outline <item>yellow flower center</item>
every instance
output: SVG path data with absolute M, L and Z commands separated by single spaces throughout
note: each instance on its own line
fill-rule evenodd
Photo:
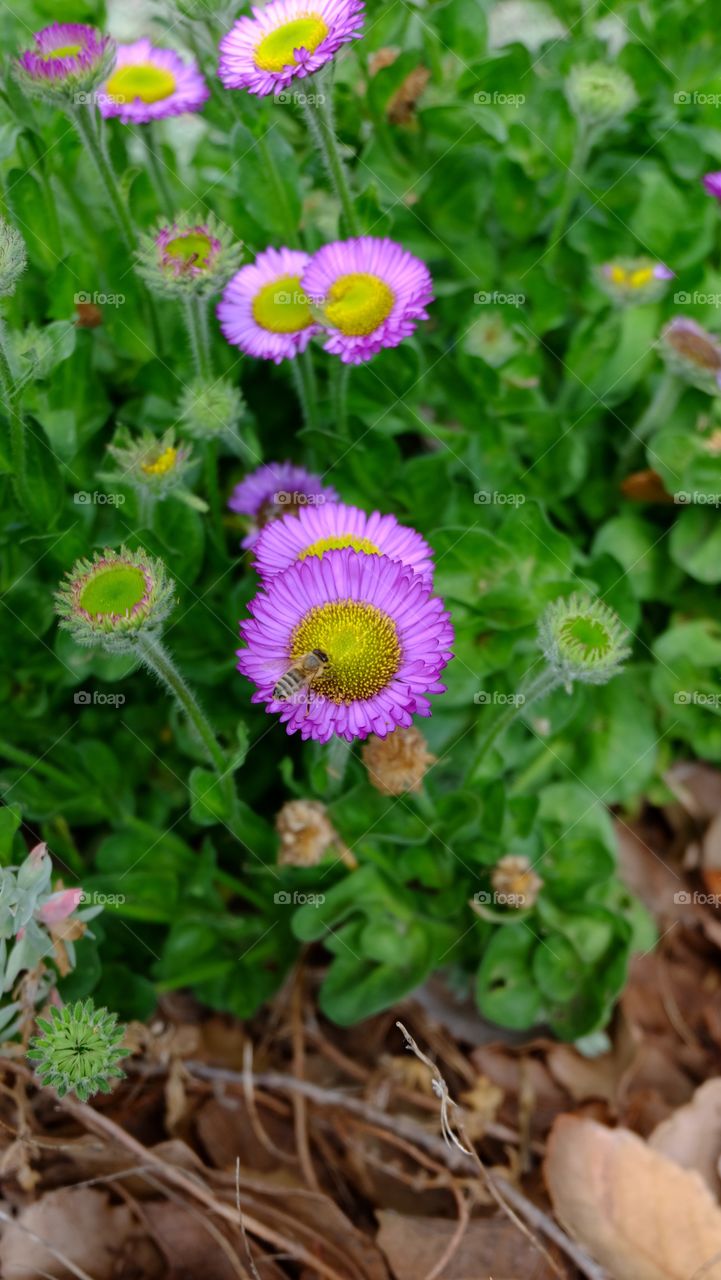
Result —
M 191 231 L 180 234 L 168 241 L 163 251 L 166 256 L 170 258 L 176 263 L 185 266 L 206 267 L 209 262 L 213 248 L 212 240 L 206 233 Z
M 303 560 L 310 556 L 321 557 L 326 551 L 351 547 L 357 551 L 369 554 L 381 554 L 379 548 L 366 538 L 349 535 L 341 535 L 339 536 L 331 536 L 317 541 L 305 548 L 299 555 L 298 559 Z
M 304 329 L 313 323 L 313 317 L 306 297 L 300 287 L 300 277 L 288 275 L 279 278 L 263 287 L 252 301 L 252 313 L 257 324 L 270 332 L 281 334 L 293 333 Z
M 325 652 L 329 659 L 328 667 L 316 685 L 317 691 L 339 705 L 373 697 L 387 685 L 400 667 L 401 647 L 394 621 L 377 607 L 367 603 L 347 600 L 323 604 L 312 608 L 293 633 L 290 658 L 294 661 L 316 648 Z
M 151 104 L 169 97 L 176 89 L 176 80 L 172 73 L 165 69 L 150 63 L 141 63 L 119 67 L 109 78 L 105 87 L 106 95 L 122 105 L 139 99 L 146 103 Z
M 304 48 L 312 54 L 328 34 L 328 28 L 321 15 L 310 13 L 282 25 L 262 38 L 255 50 L 255 63 L 258 68 L 267 71 L 280 71 L 286 67 L 296 65 L 294 50 Z
M 628 269 L 615 263 L 611 269 L 611 279 L 616 284 L 633 288 L 641 288 L 654 279 L 653 268 L 649 266 L 633 269 Z
M 173 447 L 169 446 L 153 460 L 141 464 L 141 469 L 146 475 L 153 476 L 161 476 L 168 473 L 175 466 L 177 458 L 177 449 Z
M 326 318 L 332 327 L 349 336 L 365 336 L 376 330 L 391 312 L 395 301 L 394 294 L 384 280 L 370 273 L 349 273 L 338 278 L 330 288 L 324 309 Z
M 82 44 L 75 44 L 60 47 L 50 52 L 47 56 L 50 58 L 61 58 L 75 56 L 79 54 L 82 50 Z

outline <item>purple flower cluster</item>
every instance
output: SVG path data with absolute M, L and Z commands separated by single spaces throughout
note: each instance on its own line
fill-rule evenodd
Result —
M 252 701 L 264 703 L 269 714 L 278 714 L 288 733 L 324 742 L 335 735 L 350 741 L 374 734 L 383 738 L 399 727 L 410 727 L 413 715 L 431 715 L 429 695 L 445 691 L 438 678 L 452 656 L 453 631 L 443 601 L 432 595 L 433 569 L 431 548 L 415 530 L 400 525 L 394 516 L 366 512 L 338 501 L 334 490 L 325 488 L 321 479 L 289 464 L 270 464 L 249 477 L 237 488 L 229 505 L 255 520 L 252 544 L 263 587 L 248 607 L 252 617 L 240 625 L 245 647 L 238 651 L 238 669 L 257 686 Z

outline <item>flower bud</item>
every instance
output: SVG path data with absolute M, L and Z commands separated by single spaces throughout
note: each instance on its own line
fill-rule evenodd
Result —
M 93 1094 L 99 1091 L 108 1093 L 111 1089 L 110 1081 L 125 1076 L 116 1063 L 128 1056 L 128 1050 L 120 1046 L 126 1028 L 118 1027 L 116 1016 L 103 1008 L 96 1010 L 91 999 L 62 1007 L 51 1006 L 49 1019 L 38 1019 L 40 1034 L 32 1040 L 27 1057 L 37 1064 L 36 1071 L 43 1085 L 55 1088 L 60 1098 L 73 1091 L 83 1103 Z
M 566 81 L 566 95 L 572 109 L 579 118 L 591 125 L 608 125 L 628 114 L 636 104 L 637 96 L 633 82 L 627 74 L 617 67 L 598 62 L 574 67 Z
M 155 232 L 142 236 L 137 256 L 137 270 L 153 291 L 159 294 L 183 298 L 195 297 L 207 297 L 220 292 L 237 269 L 242 257 L 242 244 L 236 241 L 233 232 L 210 213 L 201 225 L 181 215 L 175 223 L 159 225 Z
M 118 552 L 108 549 L 96 554 L 92 562 L 85 559 L 76 562 L 56 596 L 56 607 L 62 628 L 70 631 L 77 643 L 85 646 L 100 645 L 110 652 L 131 652 L 142 634 L 158 630 L 172 608 L 174 583 L 168 577 L 162 563 L 141 549 L 130 551 L 123 547 Z
M 91 26 L 77 23 L 53 23 L 33 35 L 33 45 L 17 59 L 14 70 L 17 81 L 26 94 L 63 107 L 92 105 L 92 94 L 113 68 L 116 56 L 115 42 Z
M 597 272 L 597 278 L 600 286 L 613 302 L 620 306 L 637 305 L 650 303 L 659 299 L 665 291 L 667 282 L 674 277 L 674 272 L 662 263 L 654 262 L 652 258 L 641 257 L 633 259 L 619 259 L 603 264 Z
M 704 329 L 692 319 L 677 316 L 673 318 L 663 331 L 660 342 L 662 355 L 669 369 L 684 381 L 712 395 L 717 395 L 721 387 L 721 344 L 716 337 Z
M 21 234 L 10 224 L 0 217 L 0 296 L 9 296 L 14 293 L 17 281 L 24 271 L 27 264 L 27 255 L 25 242 Z
M 713 171 L 704 175 L 702 179 L 703 185 L 707 193 L 712 196 L 721 201 L 721 171 Z
M 538 641 L 549 667 L 569 692 L 575 681 L 591 684 L 603 684 L 618 674 L 631 651 L 628 643 L 629 635 L 616 614 L 602 602 L 585 596 L 575 594 L 567 599 L 559 599 L 547 607 L 539 622 Z
M 211 379 L 195 378 L 184 390 L 179 404 L 180 426 L 182 432 L 196 439 L 203 439 L 235 432 L 245 412 L 245 402 L 240 390 L 226 379 Z
M 26 859 L 20 866 L 17 873 L 17 884 L 20 891 L 33 890 L 36 895 L 42 893 L 50 882 L 52 870 L 52 862 L 45 843 L 39 843 L 31 850 Z
M 127 430 L 121 429 L 107 450 L 119 467 L 119 473 L 110 473 L 108 477 L 128 484 L 141 494 L 149 494 L 161 501 L 173 491 L 182 487 L 186 478 L 188 469 L 192 464 L 192 454 L 188 447 L 176 445 L 174 430 L 170 429 L 160 439 L 147 430 L 134 439 Z
M 362 748 L 362 758 L 368 772 L 369 781 L 383 795 L 395 795 L 419 791 L 425 774 L 436 759 L 429 751 L 423 734 L 415 725 L 408 728 L 398 728 L 383 739 L 372 734 Z

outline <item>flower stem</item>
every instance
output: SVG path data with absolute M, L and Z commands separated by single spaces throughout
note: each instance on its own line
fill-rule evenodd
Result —
M 4 320 L 0 315 L 0 392 L 10 425 L 11 458 L 17 494 L 21 501 L 26 490 L 27 480 L 25 427 L 17 403 L 17 390 L 8 352 L 6 331 Z
M 469 779 L 474 777 L 494 743 L 526 709 L 531 703 L 548 694 L 560 685 L 559 676 L 545 667 L 536 679 L 521 687 L 518 699 L 503 710 L 482 739 L 469 769 Z
M 207 378 L 211 377 L 211 364 L 210 345 L 204 301 L 194 296 L 186 300 L 184 310 L 187 331 L 196 373 L 202 377 Z
M 348 432 L 348 395 L 351 367 L 350 365 L 339 362 L 334 376 L 334 413 L 336 430 L 339 436 L 346 437 Z
M 583 176 L 593 143 L 593 134 L 582 118 L 578 123 L 578 130 L 571 160 L 568 167 L 564 189 L 550 234 L 548 256 L 550 266 L 555 260 L 561 243 L 565 234 L 578 190 L 583 181 Z
M 136 252 L 137 234 L 108 155 L 106 144 L 92 112 L 83 106 L 72 109 L 71 119 L 99 176 L 105 192 L 107 203 L 113 214 L 125 246 L 132 253 Z
M 234 815 L 236 810 L 236 794 L 233 779 L 226 756 L 218 741 L 214 731 L 195 695 L 187 684 L 160 640 L 155 636 L 143 633 L 138 639 L 138 652 L 144 664 L 158 679 L 176 700 L 202 743 L 208 758 L 218 776 L 221 790 L 229 815 Z
M 347 767 L 352 751 L 352 744 L 342 738 L 335 736 L 329 741 L 326 759 L 326 771 L 328 780 L 327 787 L 327 795 L 331 797 L 337 795 L 342 787 Z
M 655 392 L 650 403 L 635 425 L 631 430 L 631 439 L 628 443 L 629 451 L 634 443 L 646 439 L 656 427 L 664 424 L 673 414 L 682 391 L 682 385 L 678 378 L 667 369 L 661 377 Z
M 335 132 L 330 86 L 330 82 L 323 80 L 321 84 L 321 92 L 304 96 L 303 107 L 311 136 L 323 159 L 333 187 L 341 205 L 347 231 L 352 236 L 360 236 L 360 228 L 350 188 L 348 177 Z
M 166 167 L 162 158 L 162 146 L 153 122 L 139 128 L 144 146 L 148 171 L 160 208 L 164 214 L 172 214 L 175 203 L 168 184 L 165 174 Z
M 315 429 L 317 425 L 317 395 L 315 374 L 308 351 L 291 361 L 291 372 L 296 393 L 301 406 L 304 425 L 309 428 Z

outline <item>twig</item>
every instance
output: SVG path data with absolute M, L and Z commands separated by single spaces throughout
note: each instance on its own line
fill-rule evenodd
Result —
M 261 1280 L 251 1252 L 245 1227 L 240 1198 L 240 1160 L 236 1157 L 235 1176 L 236 1208 L 237 1210 L 241 1235 L 253 1278 L 253 1280 Z
M 471 1159 L 479 1171 L 489 1191 L 500 1207 L 529 1240 L 544 1256 L 555 1273 L 564 1280 L 564 1273 L 539 1239 L 531 1232 L 526 1224 L 531 1223 L 535 1230 L 542 1231 L 560 1247 L 589 1280 L 608 1280 L 607 1274 L 549 1218 L 508 1181 L 499 1174 L 491 1174 L 486 1168 L 472 1145 L 464 1146 L 461 1137 L 468 1141 L 464 1131 L 461 1110 L 451 1098 L 446 1083 L 436 1065 L 423 1053 L 402 1023 L 396 1022 L 406 1041 L 407 1047 L 431 1070 L 434 1091 L 441 1101 L 441 1129 L 447 1143 Z
M 291 995 L 291 1016 L 292 1060 L 293 1074 L 299 1079 L 303 1079 L 305 1072 L 305 1050 L 303 1034 L 302 1008 L 303 1004 L 303 970 L 301 961 L 295 973 Z M 308 1186 L 315 1191 L 320 1190 L 313 1163 L 308 1133 L 305 1099 L 302 1094 L 293 1094 L 293 1101 L 295 1142 L 301 1170 Z

